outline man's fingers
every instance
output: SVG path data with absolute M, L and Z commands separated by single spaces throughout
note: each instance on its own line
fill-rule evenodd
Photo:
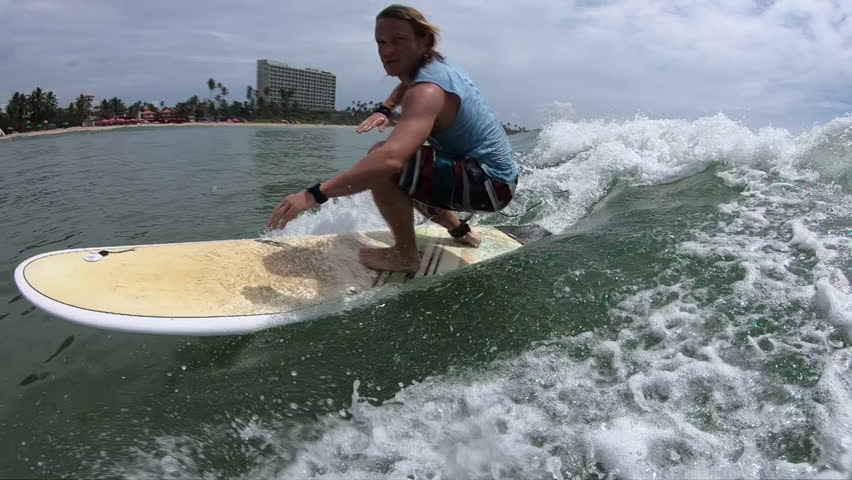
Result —
M 272 216 L 267 226 L 269 228 L 273 229 L 278 228 L 277 226 L 286 215 L 292 208 L 290 204 L 286 202 L 282 202 L 273 212 Z
M 280 209 L 281 209 L 284 202 L 282 201 L 274 208 L 269 220 L 267 224 L 267 228 L 274 228 L 275 223 L 277 222 L 277 217 L 278 219 Z
M 379 114 L 381 116 L 374 118 L 372 116 L 368 118 L 359 125 L 356 130 L 357 133 L 362 133 L 367 132 L 378 126 L 379 131 L 384 131 L 384 127 L 389 123 L 389 119 L 383 115 Z
M 273 211 L 267 224 L 267 228 L 272 228 L 273 225 L 276 217 L 277 207 L 273 210 Z
M 299 213 L 298 209 L 294 208 L 292 205 L 288 204 L 286 209 L 282 213 L 280 220 L 280 224 L 279 228 L 284 229 L 288 223 L 296 217 Z
M 280 223 L 279 228 L 283 230 L 290 221 L 295 217 L 294 213 L 292 209 L 290 209 L 286 214 L 282 216 Z

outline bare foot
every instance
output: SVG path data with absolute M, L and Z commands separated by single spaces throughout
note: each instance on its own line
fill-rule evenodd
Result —
M 359 250 L 359 255 L 360 257 L 373 255 L 375 253 L 383 253 L 384 251 L 393 249 L 393 247 L 377 247 L 367 246 L 362 244 Z
M 388 271 L 417 272 L 420 267 L 420 256 L 416 253 L 412 255 L 403 254 L 393 247 L 385 248 L 362 247 L 359 252 L 359 261 L 368 268 L 379 271 Z
M 464 236 L 459 238 L 453 239 L 456 241 L 467 245 L 471 247 L 476 248 L 481 244 L 481 237 L 477 234 L 475 232 L 471 231 Z

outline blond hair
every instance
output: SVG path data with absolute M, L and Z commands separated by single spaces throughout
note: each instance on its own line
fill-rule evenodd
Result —
M 377 15 L 376 20 L 377 21 L 383 18 L 388 19 L 394 19 L 406 21 L 411 25 L 416 35 L 422 37 L 426 37 L 428 42 L 427 51 L 424 56 L 423 63 L 424 64 L 435 59 L 443 60 L 444 56 L 435 50 L 439 36 L 439 31 L 438 27 L 428 21 L 423 14 L 414 8 L 397 4 L 393 4 L 385 8 Z

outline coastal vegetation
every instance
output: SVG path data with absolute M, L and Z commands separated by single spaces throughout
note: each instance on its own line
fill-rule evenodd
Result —
M 37 88 L 28 94 L 24 92 L 15 92 L 6 105 L 5 111 L 0 108 L 0 125 L 7 133 L 95 125 L 98 120 L 119 119 L 145 119 L 143 113 L 154 118 L 164 112 L 198 122 L 222 121 L 294 123 L 301 124 L 322 124 L 357 125 L 372 113 L 379 103 L 371 101 L 353 101 L 343 110 L 310 110 L 300 107 L 294 99 L 294 90 L 281 89 L 278 93 L 279 101 L 271 101 L 272 93 L 267 88 L 263 93 L 250 86 L 246 86 L 244 98 L 236 99 L 229 88 L 209 77 L 205 85 L 207 92 L 206 98 L 194 95 L 169 107 L 162 100 L 158 104 L 138 100 L 128 105 L 119 97 L 105 98 L 96 103 L 92 95 L 81 94 L 65 107 L 60 107 L 55 93 Z M 509 134 L 528 131 L 519 125 L 504 124 L 503 127 Z

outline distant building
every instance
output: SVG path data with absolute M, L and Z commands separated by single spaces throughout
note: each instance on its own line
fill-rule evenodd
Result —
M 288 103 L 304 109 L 315 110 L 334 110 L 336 101 L 336 77 L 332 73 L 312 68 L 302 68 L 290 66 L 285 63 L 260 58 L 257 62 L 257 92 L 269 102 L 282 103 L 283 96 L 288 97 Z
M 161 110 L 157 116 L 157 121 L 160 123 L 185 123 L 189 121 L 188 117 L 183 115 L 179 115 L 178 113 L 167 107 Z
M 82 126 L 94 126 L 94 120 L 95 112 L 94 103 L 95 95 L 91 94 L 81 94 L 85 99 L 87 103 L 86 109 L 89 113 L 88 117 L 82 119 Z

